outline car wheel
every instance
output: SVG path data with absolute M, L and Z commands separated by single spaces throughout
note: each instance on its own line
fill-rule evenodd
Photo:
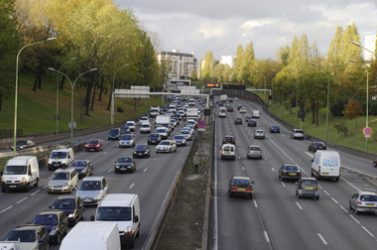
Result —
M 37 188 L 38 187 L 39 179 L 40 178 L 37 178 L 35 184 L 34 183 L 34 188 Z
M 29 192 L 30 188 L 30 183 L 27 183 L 25 188 L 25 192 Z
M 355 207 L 354 211 L 357 216 L 359 213 L 360 213 L 356 207 Z
M 232 192 L 229 192 L 229 197 L 232 198 L 234 197 L 232 196 L 234 196 Z
M 61 241 L 61 236 L 58 232 L 57 237 L 55 243 L 57 245 L 59 245 Z
M 283 183 L 285 180 L 285 179 L 282 175 L 281 178 L 280 178 Z
M 312 169 L 311 172 L 311 177 L 314 177 L 314 174 Z
M 252 199 L 253 199 L 253 194 L 249 194 L 249 198 Z
M 2 186 L 1 189 L 2 192 L 5 193 L 7 192 L 7 188 L 4 186 Z
M 320 196 L 319 195 L 314 198 L 317 200 L 319 200 Z
M 336 177 L 335 180 L 337 183 L 339 181 L 339 177 Z
M 114 173 L 118 173 L 118 170 L 116 169 L 114 169 Z

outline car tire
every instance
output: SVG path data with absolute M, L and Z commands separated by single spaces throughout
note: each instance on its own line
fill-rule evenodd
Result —
M 316 196 L 315 199 L 318 200 L 321 198 L 318 196 Z
M 356 207 L 355 206 L 354 213 L 357 215 L 360 213 Z
M 280 178 L 283 183 L 285 180 L 285 179 L 282 175 Z
M 114 169 L 114 173 L 118 173 L 118 170 L 116 169 Z
M 54 245 L 59 245 L 61 241 L 61 236 L 58 232 L 57 237 L 54 243 L 56 244 Z
M 30 188 L 30 183 L 27 183 L 25 188 L 25 192 L 29 192 Z
M 249 194 L 249 199 L 253 199 L 253 194 Z
M 336 177 L 335 180 L 337 182 L 339 182 L 340 177 Z
M 4 186 L 2 186 L 1 189 L 2 192 L 5 193 L 7 192 L 7 188 Z
M 40 178 L 37 178 L 35 184 L 34 183 L 34 188 L 37 188 L 38 187 L 39 179 Z
M 232 192 L 229 192 L 229 197 L 231 198 L 235 197 L 234 196 Z

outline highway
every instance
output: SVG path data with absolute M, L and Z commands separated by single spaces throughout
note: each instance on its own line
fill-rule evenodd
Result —
M 376 215 L 371 214 L 355 215 L 348 207 L 349 197 L 357 190 L 376 191 L 375 187 L 363 181 L 362 177 L 356 173 L 343 169 L 341 178 L 339 182 L 320 180 L 320 200 L 302 199 L 298 200 L 295 196 L 296 183 L 290 182 L 281 182 L 278 178 L 278 169 L 284 163 L 293 163 L 299 166 L 304 176 L 309 176 L 312 154 L 307 152 L 308 141 L 299 141 L 290 139 L 290 131 L 281 126 L 281 134 L 269 134 L 269 125 L 280 124 L 265 113 L 261 111 L 261 118 L 257 120 L 259 128 L 263 128 L 266 133 L 266 140 L 253 140 L 253 132 L 255 128 L 248 127 L 245 122 L 241 125 L 234 125 L 234 118 L 251 116 L 251 109 L 263 110 L 254 104 L 241 100 L 233 102 L 234 112 L 227 112 L 227 118 L 216 118 L 216 136 L 214 172 L 214 196 L 212 200 L 213 217 L 212 226 L 212 238 L 210 244 L 212 249 L 308 249 L 376 249 L 377 239 L 377 230 Z M 251 200 L 244 198 L 229 198 L 227 194 L 228 179 L 236 175 L 250 176 L 255 182 L 255 199 Z M 343 166 L 357 170 L 375 176 L 377 171 L 371 165 L 370 161 L 348 153 L 340 152 Z M 225 134 L 233 135 L 236 139 L 237 157 L 236 161 L 220 160 L 219 148 Z M 253 143 L 261 146 L 263 151 L 263 160 L 250 160 L 246 158 L 247 147 Z M 247 114 L 240 114 L 235 107 L 239 105 L 244 105 L 247 110 Z M 217 109 L 214 115 L 217 117 Z
M 148 244 L 150 244 L 151 237 L 157 230 L 157 220 L 164 211 L 168 196 L 167 195 L 171 190 L 176 177 L 180 172 L 188 155 L 192 142 L 190 141 L 186 147 L 179 147 L 175 153 L 160 154 L 156 154 L 153 145 L 150 146 L 152 154 L 150 158 L 142 159 L 136 159 L 137 167 L 137 172 L 130 174 L 114 174 L 113 169 L 114 163 L 117 158 L 124 155 L 132 155 L 133 148 L 118 148 L 118 141 L 107 141 L 107 131 L 95 135 L 99 138 L 104 139 L 104 149 L 100 152 L 80 152 L 76 153 L 76 159 L 88 159 L 93 162 L 94 170 L 93 175 L 105 176 L 109 184 L 109 193 L 135 193 L 139 195 L 141 207 L 141 229 L 140 236 L 135 243 L 135 249 L 146 249 Z M 48 178 L 54 172 L 47 170 L 47 167 L 41 167 L 40 172 L 40 183 L 38 189 L 32 188 L 29 193 L 20 192 L 4 193 L 0 193 L 0 237 L 3 238 L 7 232 L 15 226 L 24 224 L 31 221 L 35 214 L 47 209 L 59 194 L 47 194 L 47 188 Z M 136 143 L 146 143 L 148 135 L 135 132 L 136 136 Z M 95 214 L 95 207 L 87 207 L 85 211 L 85 220 L 89 220 L 91 215 Z M 182 125 L 182 121 L 180 126 L 175 128 L 175 132 L 171 133 L 170 138 L 179 131 Z M 58 249 L 58 247 L 53 247 L 50 249 Z

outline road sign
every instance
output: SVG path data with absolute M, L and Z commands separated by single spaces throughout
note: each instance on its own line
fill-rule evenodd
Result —
M 74 122 L 69 122 L 68 126 L 71 130 L 73 128 L 74 130 L 77 126 L 76 122 L 72 121 Z
M 372 128 L 368 127 L 364 127 L 366 128 L 363 128 L 363 134 L 365 138 L 370 138 L 372 134 L 373 130 L 372 132 Z
M 204 120 L 199 120 L 198 123 L 198 131 L 205 131 L 205 129 L 206 125 Z

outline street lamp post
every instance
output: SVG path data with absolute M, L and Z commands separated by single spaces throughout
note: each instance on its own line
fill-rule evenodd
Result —
M 88 73 L 99 70 L 97 68 L 93 68 L 84 72 L 80 73 L 74 80 L 72 83 L 72 81 L 68 75 L 63 72 L 57 70 L 51 67 L 48 68 L 48 69 L 64 76 L 70 82 L 71 88 L 71 115 L 69 127 L 70 127 L 70 133 L 71 143 L 73 142 L 74 134 L 75 123 L 74 120 L 74 88 L 76 83 L 79 78 Z
M 130 64 L 125 64 L 121 66 L 116 70 L 114 71 L 112 79 L 111 97 L 111 119 L 110 121 L 111 125 L 114 125 L 114 108 L 115 102 L 114 98 L 115 96 L 114 92 L 115 82 L 115 77 L 119 70 L 123 68 L 128 66 Z
M 14 114 L 14 125 L 13 144 L 13 155 L 14 157 L 17 153 L 16 147 L 17 133 L 17 125 L 18 105 L 18 90 L 19 78 L 18 80 L 19 69 L 18 64 L 19 66 L 19 58 L 22 51 L 28 47 L 36 45 L 55 40 L 58 38 L 54 37 L 51 37 L 44 40 L 35 42 L 24 45 L 19 51 L 16 58 L 16 70 L 15 89 L 15 102 L 14 107 L 15 105 Z

